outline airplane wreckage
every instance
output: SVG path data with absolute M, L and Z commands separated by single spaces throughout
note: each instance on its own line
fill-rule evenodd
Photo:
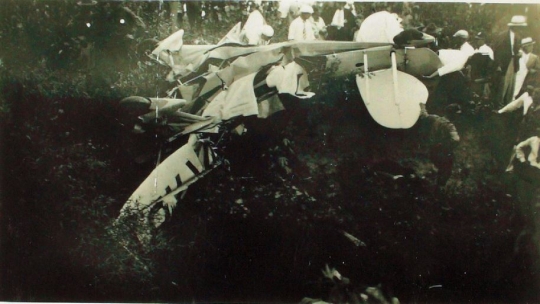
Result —
M 209 136 L 238 131 L 242 127 L 237 118 L 252 116 L 264 119 L 279 111 L 285 110 L 278 94 L 288 94 L 305 100 L 317 94 L 316 84 L 322 81 L 334 81 L 350 76 L 355 76 L 357 87 L 365 105 L 373 119 L 383 127 L 395 129 L 407 129 L 415 125 L 421 114 L 421 105 L 428 101 L 428 88 L 419 80 L 443 67 L 443 63 L 437 54 L 423 46 L 434 40 L 424 34 L 408 41 L 407 46 L 384 42 L 291 41 L 260 46 L 244 45 L 237 38 L 239 24 L 216 45 L 183 45 L 182 38 L 184 31 L 180 30 L 159 43 L 149 56 L 172 69 L 167 78 L 177 84 L 168 94 L 166 98 L 127 97 L 120 101 L 120 106 L 131 111 L 136 109 L 140 115 L 133 131 L 139 133 L 160 126 L 166 127 L 171 134 L 165 141 L 187 138 L 187 142 L 160 163 L 156 167 L 132 194 L 121 210 L 117 222 L 133 215 L 140 221 L 136 233 L 142 244 L 151 239 L 152 231 L 165 222 L 191 185 L 224 162 L 216 152 L 220 141 L 213 142 Z

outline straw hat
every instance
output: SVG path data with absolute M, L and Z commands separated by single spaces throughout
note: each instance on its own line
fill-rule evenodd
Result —
M 521 46 L 524 46 L 531 45 L 535 44 L 535 41 L 530 37 L 526 37 L 521 40 Z
M 521 15 L 517 15 L 513 16 L 510 23 L 508 23 L 508 26 L 527 26 L 526 17 Z

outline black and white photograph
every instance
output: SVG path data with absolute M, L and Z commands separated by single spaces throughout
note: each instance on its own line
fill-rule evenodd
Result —
M 0 0 L 0 302 L 140 303 L 296 303 L 301 304 L 498 303 L 540 303 L 540 46 L 540 1 L 473 1 L 468 2 L 328 0 Z

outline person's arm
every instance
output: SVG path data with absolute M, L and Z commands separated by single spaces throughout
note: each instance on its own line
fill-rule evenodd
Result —
M 448 50 L 439 50 L 439 56 L 441 60 L 445 64 L 434 73 L 425 78 L 432 78 L 436 76 L 443 76 L 450 73 L 463 69 L 469 58 L 464 52 L 452 50 L 446 51 Z
M 295 30 L 295 22 L 293 19 L 293 23 L 292 21 L 289 27 L 288 36 L 288 40 L 294 40 L 296 35 Z
M 527 95 L 528 97 L 528 93 L 524 93 L 515 100 L 509 103 L 504 107 L 497 112 L 500 114 L 507 112 L 512 112 L 522 107 L 524 103 L 524 99 Z

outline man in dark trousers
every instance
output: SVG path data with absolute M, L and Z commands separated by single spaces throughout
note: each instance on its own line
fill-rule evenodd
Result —
M 495 94 L 494 104 L 495 108 L 501 108 L 510 102 L 513 96 L 515 83 L 515 75 L 519 68 L 519 57 L 520 41 L 527 26 L 527 24 L 525 16 L 518 15 L 512 17 L 511 21 L 508 25 L 509 30 L 499 34 L 493 39 L 494 61 L 494 66 L 495 70 L 494 81 Z

